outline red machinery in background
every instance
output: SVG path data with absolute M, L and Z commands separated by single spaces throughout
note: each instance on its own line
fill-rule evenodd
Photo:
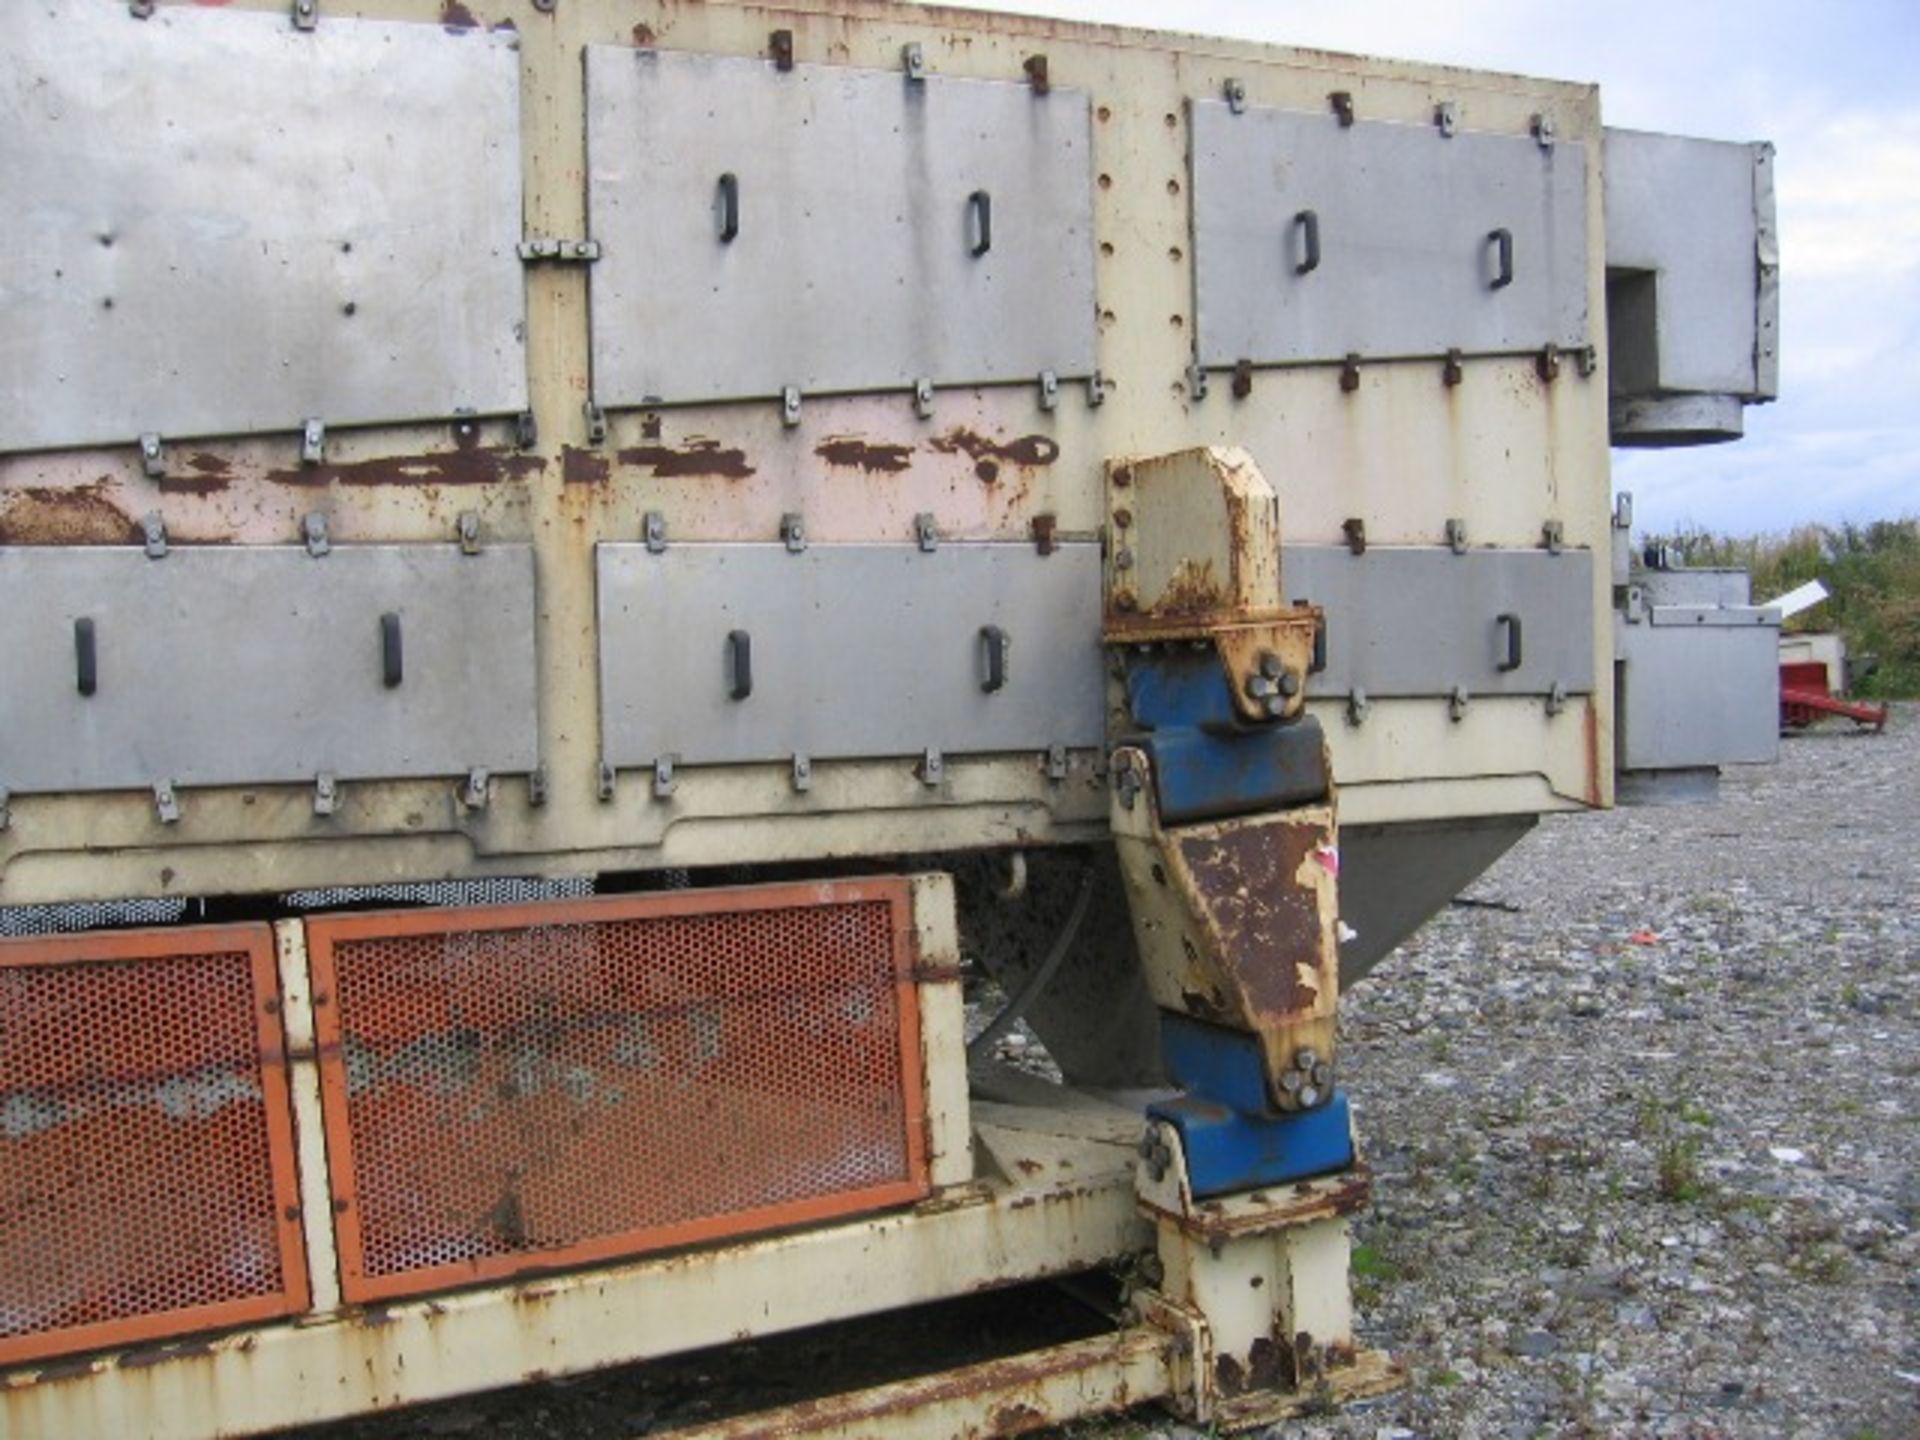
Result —
M 1846 699 L 1832 692 L 1827 664 L 1819 661 L 1781 662 L 1780 669 L 1780 722 L 1782 730 L 1807 728 L 1830 715 L 1840 715 L 1854 720 L 1858 726 L 1871 726 L 1876 733 L 1883 730 L 1889 713 L 1887 705 L 1874 705 Z

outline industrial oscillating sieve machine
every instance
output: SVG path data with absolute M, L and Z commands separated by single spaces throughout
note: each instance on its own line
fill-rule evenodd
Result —
M 1116 1322 L 1100 1333 L 728 1423 L 724 1433 L 1007 1433 L 1151 1400 L 1226 1429 L 1393 1385 L 1392 1361 L 1352 1342 L 1347 1220 L 1367 1202 L 1334 1031 L 1337 993 L 1548 812 L 1610 804 L 1639 650 L 1668 657 L 1648 721 L 1697 665 L 1659 647 L 1769 633 L 1770 611 L 1677 617 L 1629 581 L 1607 447 L 1729 438 L 1775 384 L 1770 150 L 1603 131 L 1592 87 L 874 0 L 354 0 L 20 0 L 0 45 L 0 1185 L 0 1428 L 7 1436 L 243 1435 L 727 1343 L 1054 1276 L 1119 1276 Z M 1063 1077 L 1011 1069 L 968 1036 L 962 977 L 993 976 Z M 1666 758 L 1712 764 L 1714 735 Z

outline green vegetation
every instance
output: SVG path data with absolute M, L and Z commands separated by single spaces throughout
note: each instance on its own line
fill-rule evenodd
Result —
M 1842 634 L 1851 657 L 1875 656 L 1880 669 L 1857 687 L 1862 698 L 1908 698 L 1920 696 L 1920 516 L 1831 527 L 1808 524 L 1787 534 L 1738 537 L 1716 534 L 1697 528 L 1648 537 L 1648 543 L 1676 548 L 1690 565 L 1740 567 L 1750 570 L 1755 601 L 1773 598 L 1809 580 L 1821 579 L 1832 593 L 1827 601 L 1787 623 L 1787 631 L 1835 629 Z

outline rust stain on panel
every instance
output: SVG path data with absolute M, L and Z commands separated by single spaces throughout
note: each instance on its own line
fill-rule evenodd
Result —
M 856 436 L 830 436 L 815 448 L 815 453 L 831 466 L 860 469 L 870 474 L 897 473 L 907 470 L 911 463 L 912 446 L 868 441 Z
M 442 26 L 449 34 L 457 34 L 476 27 L 478 23 L 470 9 L 458 0 L 444 0 L 440 14 Z
M 1233 609 L 1229 589 L 1216 575 L 1211 557 L 1197 563 L 1190 558 L 1183 558 L 1163 591 L 1153 599 L 1151 609 L 1156 616 L 1204 614 Z
M 757 473 L 741 449 L 723 447 L 720 441 L 700 436 L 689 436 L 678 449 L 662 444 L 625 448 L 617 452 L 621 464 L 651 467 L 658 478 L 708 478 L 745 479 Z
M 0 494 L 0 543 L 35 545 L 117 544 L 141 542 L 143 535 L 139 523 L 108 498 L 109 478 L 104 476 L 89 485 L 69 487 L 30 487 Z
M 409 456 L 382 456 L 361 461 L 268 471 L 265 478 L 274 484 L 316 488 L 332 484 L 347 486 L 476 486 L 518 480 L 544 471 L 547 461 L 543 457 L 523 453 L 507 447 L 485 447 Z
M 1272 1018 L 1298 1016 L 1312 1011 L 1321 997 L 1322 923 L 1316 891 L 1298 880 L 1300 871 L 1325 834 L 1315 823 L 1228 827 L 1180 836 L 1179 855 L 1197 887 L 1220 962 L 1233 976 L 1253 1016 Z
M 562 451 L 562 480 L 567 485 L 603 483 L 608 480 L 611 469 L 610 463 L 605 456 L 593 451 L 567 446 Z
M 1585 703 L 1584 725 L 1587 756 L 1587 799 L 1589 804 L 1597 808 L 1601 805 L 1601 763 L 1598 714 L 1594 700 L 1590 696 Z
M 930 449 L 943 454 L 964 454 L 975 462 L 975 474 L 983 483 L 992 484 L 998 480 L 1002 463 L 1028 468 L 1050 465 L 1059 457 L 1058 443 L 1046 435 L 1031 434 L 1007 441 L 991 440 L 970 429 L 960 427 L 927 441 Z

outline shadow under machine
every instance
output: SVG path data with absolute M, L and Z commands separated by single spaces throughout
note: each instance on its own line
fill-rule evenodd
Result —
M 1009 1433 L 1153 1400 L 1226 1429 L 1394 1384 L 1392 1362 L 1353 1343 L 1346 1227 L 1368 1198 L 1334 1033 L 1338 993 L 1547 813 L 1611 804 L 1632 627 L 1662 621 L 1616 570 L 1608 443 L 1723 439 L 1774 386 L 1770 150 L 1604 132 L 1592 87 L 1015 17 L 860 3 L 640 5 L 591 0 L 87 4 L 23 6 L 0 58 L 0 297 L 0 1434 L 251 1434 L 728 1343 L 1054 1276 L 1120 1276 L 1116 1321 L 1096 1335 L 729 1423 L 724 1433 Z M 989 970 L 1058 1063 L 1061 1084 L 969 1054 L 961 986 Z

